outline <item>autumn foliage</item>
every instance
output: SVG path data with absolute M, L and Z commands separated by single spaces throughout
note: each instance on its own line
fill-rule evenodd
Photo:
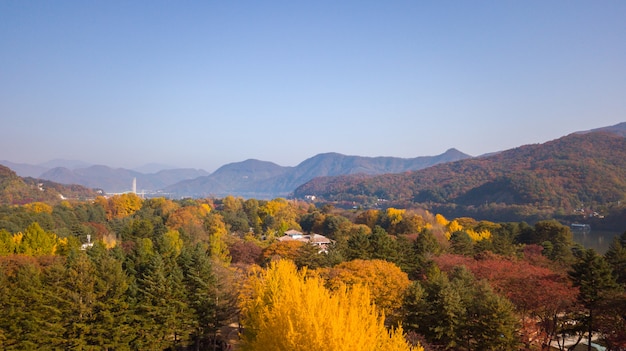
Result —
M 479 259 L 457 255 L 443 255 L 433 259 L 443 271 L 452 271 L 454 267 L 465 266 L 473 273 L 475 277 L 486 281 L 493 287 L 495 291 L 509 299 L 515 306 L 524 323 L 522 332 L 526 342 L 531 343 L 547 343 L 553 338 L 556 331 L 554 327 L 556 316 L 567 312 L 575 305 L 577 292 L 565 274 L 556 272 L 547 268 L 534 265 L 524 260 L 517 260 L 495 256 L 485 257 Z
M 364 260 L 358 259 L 352 261 L 344 262 L 332 268 L 321 270 L 320 275 L 327 278 L 327 286 L 334 291 L 342 289 L 345 286 L 363 285 L 369 288 L 371 294 L 371 298 L 378 307 L 384 310 L 386 314 L 391 314 L 400 308 L 406 290 L 410 284 L 407 274 L 401 271 L 399 267 L 390 262 L 382 260 Z
M 297 271 L 295 265 L 288 261 L 282 260 L 273 263 L 265 270 L 255 272 L 249 278 L 241 300 L 242 322 L 244 329 L 242 350 L 285 351 L 296 351 L 301 350 L 320 351 L 333 350 L 338 351 L 367 350 L 423 350 L 422 347 L 410 347 L 404 338 L 401 326 L 389 331 L 384 325 L 384 318 L 371 301 L 369 290 L 362 285 L 344 286 L 339 287 L 332 292 L 326 288 L 323 280 L 315 277 L 306 277 L 306 271 Z

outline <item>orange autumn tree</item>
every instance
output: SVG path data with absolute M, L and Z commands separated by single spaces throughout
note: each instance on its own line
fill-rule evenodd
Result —
M 411 347 L 406 341 L 401 327 L 389 331 L 384 325 L 384 317 L 371 302 L 369 290 L 364 285 L 355 285 L 349 288 L 344 286 L 332 292 L 325 287 L 323 280 L 317 277 L 306 277 L 306 270 L 298 271 L 292 262 L 285 260 L 272 262 L 267 269 L 254 272 L 247 281 L 240 297 L 243 330 L 241 350 L 248 351 L 262 350 L 267 351 L 324 351 L 328 350 L 343 351 L 353 350 L 370 351 L 381 350 L 404 351 L 423 351 L 422 347 Z
M 126 194 L 117 195 L 107 198 L 99 196 L 95 199 L 95 203 L 101 205 L 105 209 L 106 215 L 108 220 L 115 219 L 124 218 L 133 214 L 141 208 L 143 200 L 140 197 L 133 193 L 124 193 Z
M 388 316 L 393 314 L 399 310 L 402 305 L 404 295 L 410 284 L 409 276 L 393 263 L 383 260 L 367 260 L 357 259 L 352 261 L 344 262 L 332 268 L 320 269 L 319 274 L 327 280 L 327 286 L 333 290 L 340 289 L 344 285 L 352 286 L 355 285 L 364 285 L 368 287 L 373 301 L 379 308 L 383 309 Z
M 277 241 L 271 244 L 263 250 L 262 255 L 263 259 L 268 261 L 274 259 L 288 259 L 294 261 L 298 256 L 302 247 L 305 243 L 300 241 L 294 241 Z

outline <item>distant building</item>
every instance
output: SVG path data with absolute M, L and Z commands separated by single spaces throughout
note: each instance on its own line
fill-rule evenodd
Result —
M 277 240 L 282 242 L 289 241 L 298 241 L 314 245 L 318 247 L 320 253 L 322 252 L 326 253 L 329 246 L 333 241 L 322 235 L 313 233 L 309 234 L 303 234 L 303 233 L 293 229 L 292 229 L 285 232 L 283 236 L 278 238 Z
M 89 248 L 93 247 L 94 243 L 91 242 L 91 235 L 88 234 L 87 237 L 87 243 L 82 244 L 81 246 L 81 250 L 85 250 Z

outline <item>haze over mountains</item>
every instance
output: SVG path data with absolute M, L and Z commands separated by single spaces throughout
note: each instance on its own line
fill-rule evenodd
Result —
M 411 201 L 458 201 L 469 203 L 507 199 L 511 200 L 530 195 L 495 192 L 490 197 L 485 194 L 500 188 L 506 188 L 506 184 L 518 182 L 520 178 L 535 179 L 536 175 L 528 176 L 528 172 L 539 172 L 541 168 L 524 169 L 522 173 L 514 174 L 506 171 L 518 170 L 529 158 L 540 157 L 547 160 L 562 156 L 568 152 L 580 153 L 579 162 L 586 164 L 595 163 L 605 153 L 612 151 L 605 148 L 621 146 L 599 146 L 606 137 L 575 139 L 574 136 L 604 132 L 622 137 L 626 136 L 626 123 L 579 132 L 545 144 L 530 145 L 478 157 L 472 157 L 455 149 L 450 149 L 441 155 L 410 158 L 348 156 L 336 153 L 319 154 L 303 161 L 295 167 L 284 167 L 271 162 L 251 159 L 224 165 L 212 173 L 196 169 L 160 169 L 163 165 L 146 165 L 142 169 L 151 173 L 99 165 L 91 165 L 78 161 L 57 160 L 38 165 L 22 164 L 4 161 L 0 163 L 12 169 L 20 176 L 38 178 L 64 184 L 78 184 L 90 188 L 103 189 L 107 194 L 131 191 L 133 179 L 137 179 L 137 191 L 153 193 L 174 197 L 222 197 L 230 195 L 262 199 L 288 196 L 293 193 L 297 196 L 309 194 L 335 199 L 354 197 L 359 192 L 363 196 L 405 199 L 410 192 Z M 490 179 L 478 181 L 475 185 L 482 188 L 449 197 L 449 177 L 462 177 L 456 183 L 473 184 L 469 179 L 481 179 L 475 172 L 498 174 L 498 180 Z M 560 140 L 568 141 L 567 147 L 573 150 L 562 150 L 558 156 L 552 148 Z M 363 188 L 355 193 L 341 193 L 338 189 L 345 189 L 358 182 Z M 588 155 L 581 151 L 593 149 L 595 153 Z M 532 155 L 526 154 L 520 150 L 534 150 Z M 623 150 L 614 150 L 611 154 L 618 154 Z M 334 194 L 329 193 L 329 188 L 337 190 Z M 544 163 L 542 167 L 551 167 L 549 163 Z M 376 181 L 386 183 L 375 186 Z M 401 191 L 406 193 L 402 196 L 396 194 Z M 577 157 L 567 154 L 568 159 Z M 466 163 L 451 163 L 459 160 Z M 413 191 L 402 188 L 409 186 Z
M 201 197 L 212 196 L 221 197 L 230 195 L 265 199 L 288 195 L 298 186 L 316 177 L 346 174 L 380 174 L 402 172 L 421 169 L 440 163 L 449 162 L 471 157 L 455 149 L 451 149 L 440 155 L 411 158 L 348 156 L 336 153 L 319 154 L 306 160 L 294 167 L 284 167 L 271 162 L 251 159 L 222 166 L 211 174 L 203 170 L 191 169 L 168 169 L 146 174 L 133 170 L 96 165 L 80 168 L 71 168 L 71 163 L 64 161 L 68 167 L 59 167 L 48 169 L 41 165 L 31 165 L 0 161 L 0 163 L 14 170 L 18 175 L 44 179 L 64 184 L 79 184 L 87 187 L 102 189 L 108 193 L 117 193 L 131 190 L 133 178 L 137 178 L 137 191 L 162 192 L 174 197 Z
M 421 169 L 441 163 L 454 161 L 471 157 L 455 149 L 451 149 L 440 155 L 434 156 L 425 156 L 407 159 L 392 157 L 372 157 L 348 156 L 336 153 L 329 153 L 319 154 L 306 160 L 294 167 L 283 167 L 270 162 L 255 160 L 248 160 L 223 166 L 210 175 L 186 181 L 167 187 L 163 191 L 183 196 L 200 197 L 211 196 L 222 197 L 228 195 L 233 195 L 263 199 L 289 195 L 298 186 L 317 177 L 347 174 L 368 174 L 372 175 L 402 172 Z

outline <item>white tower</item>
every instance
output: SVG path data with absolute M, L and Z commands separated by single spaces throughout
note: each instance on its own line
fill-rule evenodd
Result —
M 136 180 L 136 176 L 134 179 L 133 177 L 132 188 L 132 193 L 135 194 L 137 193 Z

